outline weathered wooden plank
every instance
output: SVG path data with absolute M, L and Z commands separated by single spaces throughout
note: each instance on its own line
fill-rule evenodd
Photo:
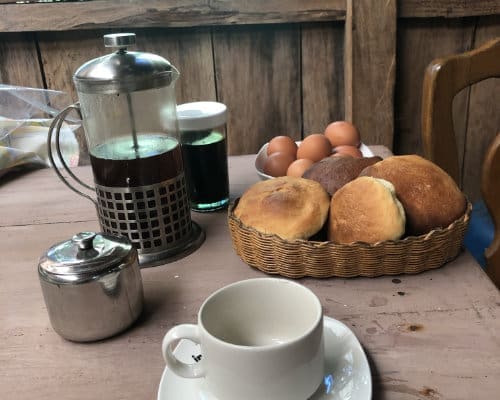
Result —
M 0 31 L 7 32 L 65 30 L 73 30 L 106 28 L 145 27 L 159 27 L 171 26 L 179 27 L 209 25 L 247 24 L 343 20 L 345 16 L 345 0 L 310 0 L 306 2 L 298 0 L 261 0 L 249 2 L 242 0 L 237 0 L 204 2 L 200 0 L 178 1 L 145 0 L 132 2 L 124 0 L 98 0 L 90 2 L 69 3 L 17 4 L 13 0 L 0 0 L 0 12 L 4 17 L 0 22 Z M 400 17 L 457 17 L 500 14 L 500 3 L 496 0 L 398 0 L 399 13 Z
M 4 33 L 0 35 L 0 83 L 18 86 L 37 88 L 44 88 L 41 71 L 33 33 Z M 44 118 L 47 116 L 41 111 L 37 111 L 23 100 L 17 99 L 13 96 L 8 96 L 8 109 L 5 108 L 5 98 L 0 105 L 0 116 L 14 119 L 37 118 Z
M 302 70 L 302 98 L 303 120 L 303 134 L 322 133 L 329 122 L 344 119 L 344 91 L 343 68 L 344 28 L 343 23 L 333 23 L 325 23 L 303 24 L 301 38 Z
M 56 32 L 42 32 L 38 34 L 38 39 L 43 68 L 48 89 L 60 90 L 70 94 L 70 97 L 77 102 L 77 96 L 72 77 L 77 68 L 85 62 L 89 60 L 110 52 L 104 46 L 102 36 L 111 31 L 96 31 L 79 31 L 67 32 L 63 35 Z M 54 104 L 54 106 L 62 108 L 68 104 Z
M 462 188 L 473 201 L 478 199 L 481 195 L 480 189 L 482 166 L 486 152 L 496 135 L 500 130 L 500 79 L 493 78 L 478 83 L 472 86 L 469 99 L 468 116 L 466 138 L 466 143 L 463 160 Z M 475 49 L 487 41 L 500 36 L 500 27 L 495 17 L 482 17 L 478 19 L 474 42 Z
M 185 102 L 216 100 L 216 94 L 213 59 L 211 32 L 210 28 L 195 28 L 191 29 L 154 29 L 136 30 L 137 40 L 137 50 L 145 51 L 160 55 L 170 61 L 180 71 L 180 77 L 176 84 L 177 104 Z
M 111 32 L 95 30 L 97 31 L 74 31 L 66 32 L 63 36 L 59 33 L 49 32 L 39 32 L 38 38 L 42 62 L 47 88 L 57 90 L 63 91 L 69 95 L 68 99 L 55 100 L 52 106 L 61 109 L 69 105 L 61 102 L 70 99 L 74 101 L 78 100 L 72 77 L 77 68 L 85 62 L 109 52 L 103 46 L 102 35 Z M 76 136 L 79 144 L 80 152 L 80 162 L 84 164 L 88 163 L 88 151 L 83 129 L 81 128 L 76 131 Z
M 19 34 L 17 33 L 2 33 L 0 36 L 0 82 L 6 84 L 29 87 L 39 88 L 43 88 L 42 72 L 41 72 L 34 38 L 34 34 L 28 33 Z
M 393 106 L 396 65 L 396 0 L 385 1 L 383 7 L 373 7 L 372 0 L 347 0 L 345 54 L 344 58 L 345 100 L 345 111 L 346 119 L 353 122 L 359 129 L 364 142 L 371 144 L 383 144 L 392 150 L 393 142 L 394 113 Z
M 453 18 L 470 16 L 493 15 L 500 13 L 500 2 L 497 0 L 398 0 L 398 13 L 400 17 L 444 17 Z
M 421 132 L 421 109 L 423 80 L 425 69 L 430 62 L 437 58 L 469 50 L 472 46 L 474 25 L 474 19 L 434 20 L 420 20 L 415 19 L 407 21 L 400 28 L 398 34 L 398 54 L 397 89 L 395 98 L 396 130 L 394 154 L 423 154 Z M 463 150 L 466 125 L 468 91 L 464 90 L 455 99 L 453 106 L 454 124 L 460 160 L 463 156 Z
M 214 30 L 215 73 L 218 99 L 228 105 L 229 110 L 228 127 L 228 146 L 230 154 L 244 154 L 255 153 L 266 142 L 275 135 L 288 135 L 298 140 L 301 136 L 300 77 L 300 48 L 299 27 L 295 25 L 280 25 L 273 27 L 263 26 L 255 27 L 219 28 Z
M 0 13 L 3 17 L 0 21 L 0 31 L 56 31 L 106 28 L 151 27 L 180 27 L 212 25 L 282 23 L 312 21 L 329 21 L 345 18 L 345 0 L 310 0 L 306 2 L 299 0 L 255 0 L 250 2 L 242 0 L 217 0 L 213 1 L 195 0 L 144 0 L 140 1 L 118 0 L 97 0 L 89 2 L 66 3 L 22 4 L 0 5 Z

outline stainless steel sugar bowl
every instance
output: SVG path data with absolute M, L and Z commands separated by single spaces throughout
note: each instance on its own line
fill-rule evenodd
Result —
M 131 325 L 140 315 L 143 305 L 143 290 L 141 274 L 139 269 L 137 251 L 126 237 L 92 232 L 80 232 L 71 239 L 54 245 L 39 259 L 38 272 L 44 298 L 51 323 L 55 331 L 66 339 L 79 342 L 100 340 L 116 334 Z

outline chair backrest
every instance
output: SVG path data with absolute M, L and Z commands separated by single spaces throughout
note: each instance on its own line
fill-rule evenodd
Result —
M 425 157 L 434 162 L 450 174 L 459 185 L 460 176 L 457 143 L 453 127 L 452 102 L 457 93 L 468 86 L 491 77 L 500 77 L 500 38 L 496 38 L 471 51 L 434 60 L 427 68 L 424 76 L 422 106 L 422 136 L 424 153 Z M 500 133 L 490 146 L 483 164 L 481 188 L 483 198 L 492 217 L 495 228 L 494 241 L 485 254 L 487 262 L 486 272 L 495 283 L 500 288 Z
M 495 231 L 493 241 L 485 253 L 487 264 L 486 272 L 500 289 L 500 134 L 499 132 L 490 146 L 486 155 L 483 165 L 481 184 L 481 189 L 485 203 L 487 206 L 494 223 Z

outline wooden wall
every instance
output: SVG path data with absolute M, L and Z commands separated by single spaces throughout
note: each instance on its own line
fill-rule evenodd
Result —
M 33 4 L 29 5 L 1 4 L 0 39 L 0 82 L 22 86 L 41 87 L 66 91 L 76 100 L 71 77 L 75 69 L 85 61 L 106 53 L 102 40 L 103 33 L 133 31 L 137 36 L 137 49 L 157 53 L 170 60 L 182 72 L 177 87 L 177 101 L 218 100 L 227 104 L 230 112 L 228 130 L 230 154 L 253 153 L 273 135 L 286 134 L 298 139 L 311 133 L 321 132 L 329 121 L 346 118 L 353 120 L 360 128 L 364 143 L 388 145 L 396 154 L 422 153 L 420 133 L 420 112 L 422 80 L 425 67 L 434 58 L 471 49 L 491 38 L 500 36 L 499 1 L 479 0 L 471 3 L 457 0 L 422 1 L 416 0 L 384 0 L 384 6 L 374 7 L 372 0 L 274 0 L 247 2 L 240 0 L 210 2 L 211 8 L 207 10 L 206 2 L 192 0 L 183 2 L 146 0 L 130 2 L 100 0 L 88 3 Z M 472 199 L 478 197 L 480 166 L 487 146 L 496 133 L 500 131 L 500 82 L 492 79 L 466 90 L 457 97 L 454 106 L 455 123 L 464 173 L 463 188 Z

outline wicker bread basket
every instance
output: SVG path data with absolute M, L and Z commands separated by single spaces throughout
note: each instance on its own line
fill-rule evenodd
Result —
M 291 278 L 312 277 L 320 278 L 335 277 L 354 277 L 358 276 L 373 277 L 383 275 L 412 274 L 439 267 L 453 259 L 460 253 L 472 206 L 468 202 L 465 214 L 444 229 L 436 229 L 424 235 L 407 237 L 396 241 L 385 241 L 374 244 L 361 243 L 345 244 L 336 244 L 329 242 L 298 240 L 289 241 L 272 234 L 264 234 L 243 224 L 233 213 L 239 199 L 230 206 L 228 214 L 230 232 L 234 249 L 244 262 L 253 267 L 270 274 L 276 274 Z

